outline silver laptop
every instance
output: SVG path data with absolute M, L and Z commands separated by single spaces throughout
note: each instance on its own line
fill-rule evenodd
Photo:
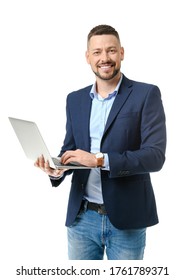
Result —
M 51 157 L 51 156 L 47 147 L 37 126 L 35 122 L 9 117 L 10 122 L 25 153 L 27 157 L 28 158 L 34 161 L 36 161 L 39 156 L 43 155 L 45 160 L 48 160 L 49 162 L 50 167 L 54 169 L 62 169 L 66 168 L 69 169 L 90 169 L 90 167 L 85 166 L 75 162 L 65 165 L 60 162 L 60 158 L 56 157 Z

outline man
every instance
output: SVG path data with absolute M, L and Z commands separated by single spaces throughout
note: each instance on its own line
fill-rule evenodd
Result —
M 106 25 L 100 25 L 93 28 L 88 35 L 86 57 L 87 62 L 91 67 L 96 77 L 96 82 L 92 85 L 69 94 L 67 98 L 67 115 L 66 134 L 63 146 L 59 155 L 62 163 L 66 164 L 72 161 L 78 162 L 92 168 L 85 170 L 54 170 L 50 168 L 48 162 L 42 157 L 38 158 L 35 165 L 45 171 L 50 177 L 53 186 L 57 187 L 67 175 L 73 173 L 66 222 L 68 229 L 68 247 L 69 259 L 93 260 L 100 260 L 104 258 L 105 250 L 108 260 L 136 259 L 143 259 L 145 246 L 146 228 L 158 223 L 158 219 L 154 194 L 149 173 L 159 171 L 163 166 L 165 159 L 166 136 L 165 121 L 165 116 L 159 88 L 153 85 L 129 80 L 120 71 L 122 61 L 124 57 L 124 50 L 121 45 L 118 33 L 113 27 Z

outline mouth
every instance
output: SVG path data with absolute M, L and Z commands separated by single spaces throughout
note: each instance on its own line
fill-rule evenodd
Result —
M 98 65 L 98 69 L 99 68 L 103 70 L 106 71 L 112 68 L 114 65 L 109 63 L 110 64 L 104 64 Z

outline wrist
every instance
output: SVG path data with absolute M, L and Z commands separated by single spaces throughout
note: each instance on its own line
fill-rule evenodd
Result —
M 96 166 L 99 167 L 104 167 L 104 154 L 100 152 L 99 152 L 95 154 L 96 162 Z

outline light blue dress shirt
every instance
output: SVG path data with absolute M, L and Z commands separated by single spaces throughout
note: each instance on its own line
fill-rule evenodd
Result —
M 105 127 L 108 117 L 122 80 L 122 76 L 113 93 L 110 93 L 107 98 L 102 98 L 96 91 L 96 82 L 92 87 L 90 93 L 92 100 L 92 104 L 90 120 L 90 134 L 91 148 L 90 152 L 93 153 L 101 152 L 100 147 L 101 140 L 104 132 Z M 100 168 L 93 168 L 90 173 L 85 191 L 84 199 L 87 199 L 88 201 L 100 204 L 103 204 L 102 190 L 101 183 L 101 179 Z M 105 164 L 104 170 L 109 170 L 109 164 L 108 155 L 104 153 L 104 166 Z

